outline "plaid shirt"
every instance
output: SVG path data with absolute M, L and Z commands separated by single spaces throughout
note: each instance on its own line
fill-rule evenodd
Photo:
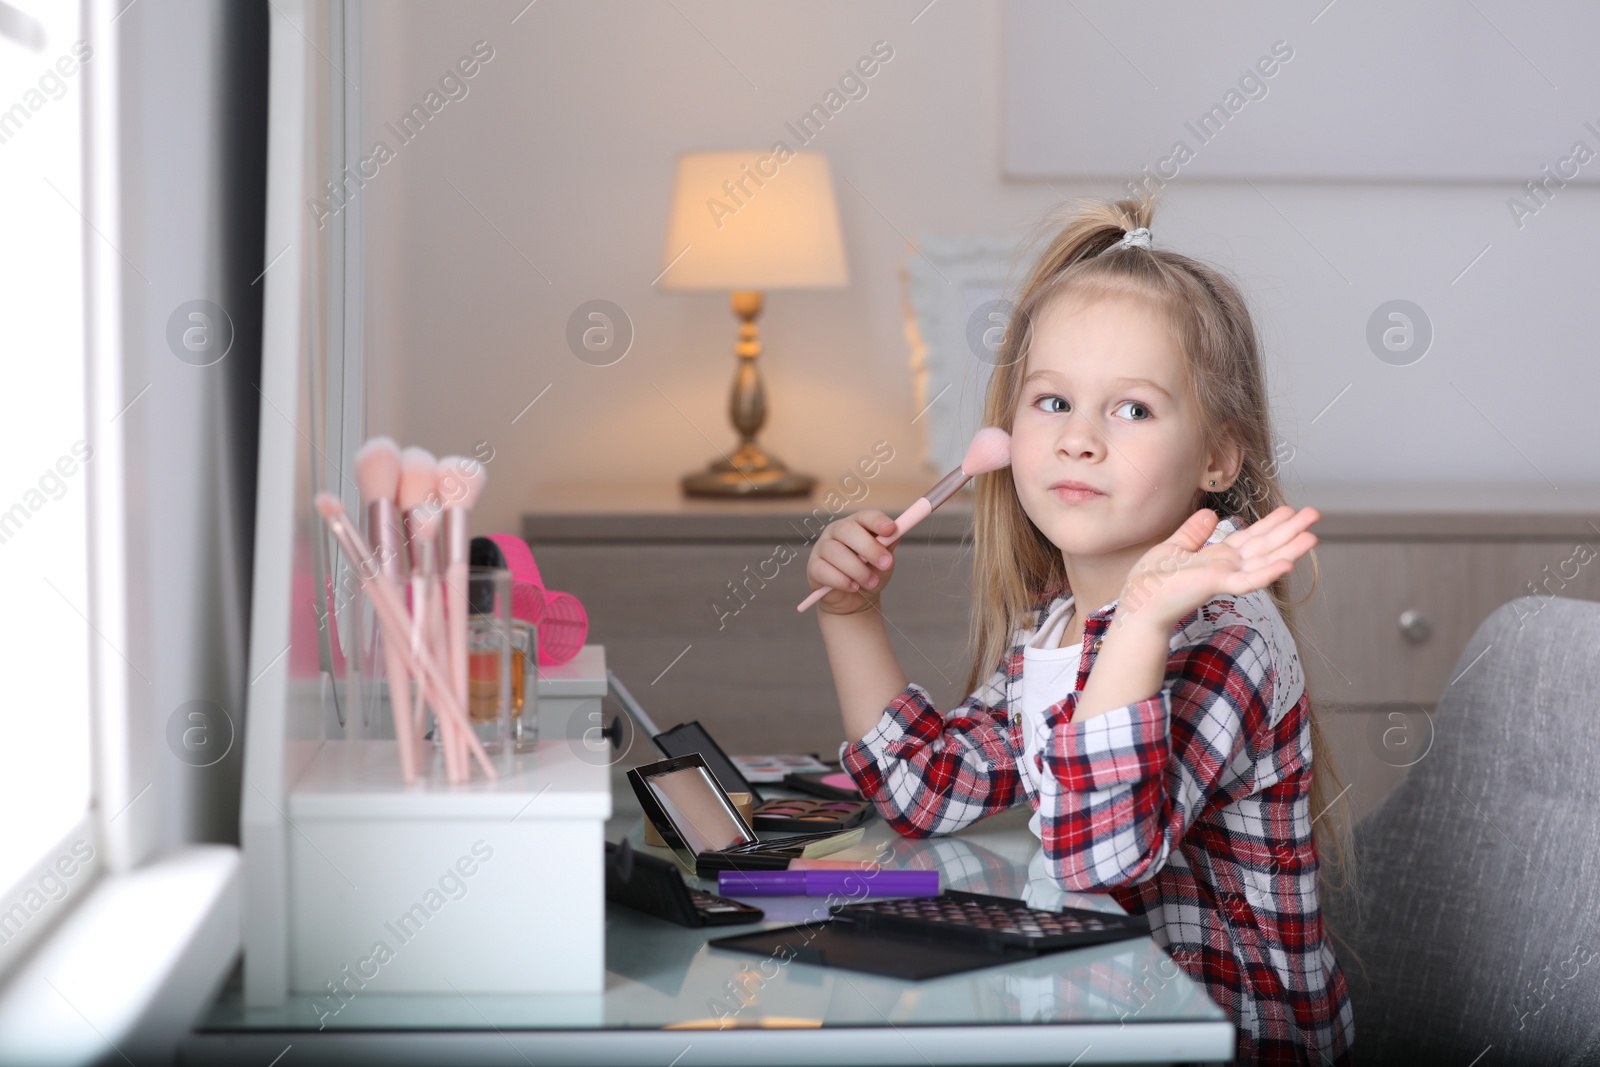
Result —
M 953 832 L 1025 799 L 1040 811 L 1043 848 L 1052 876 L 1067 890 L 1110 893 L 1129 913 L 1149 915 L 1153 936 L 1236 1022 L 1239 1063 L 1348 1064 L 1354 1023 L 1345 981 L 1322 925 L 1309 809 L 1312 763 L 1308 702 L 1294 641 L 1267 591 L 1213 600 L 1182 619 L 1172 634 L 1161 692 L 1077 724 L 1072 716 L 1117 602 L 1087 615 L 1076 687 L 1047 711 L 1038 790 L 1016 766 L 1024 751 L 1020 710 L 1024 646 L 1068 594 L 1056 588 L 1015 632 L 1010 652 L 978 689 L 947 715 L 935 709 L 923 687 L 910 682 L 862 739 L 840 745 L 841 763 L 898 833 L 912 838 Z M 1230 517 L 1220 522 L 1209 540 L 1217 541 L 1238 527 Z

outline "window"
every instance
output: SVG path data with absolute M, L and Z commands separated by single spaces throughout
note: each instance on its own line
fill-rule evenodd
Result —
M 17 881 L 84 816 L 90 802 L 90 642 L 98 640 L 89 622 L 86 465 L 93 463 L 92 434 L 86 424 L 83 257 L 85 236 L 82 155 L 83 65 L 93 62 L 94 47 L 81 39 L 79 5 L 69 0 L 0 0 L 0 331 L 0 606 L 0 657 L 5 681 L 0 710 L 0 910 L 11 908 L 22 888 Z

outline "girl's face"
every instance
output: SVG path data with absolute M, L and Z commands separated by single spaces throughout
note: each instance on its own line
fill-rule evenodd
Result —
M 1065 555 L 1097 556 L 1162 542 L 1192 513 L 1196 492 L 1214 477 L 1219 491 L 1232 481 L 1204 454 L 1201 414 L 1189 391 L 1184 356 L 1157 311 L 1144 301 L 1126 296 L 1097 297 L 1083 303 L 1069 295 L 1051 302 L 1036 322 L 1012 430 L 1012 473 L 1023 511 Z M 1091 490 L 1078 492 L 1062 484 L 1080 482 Z

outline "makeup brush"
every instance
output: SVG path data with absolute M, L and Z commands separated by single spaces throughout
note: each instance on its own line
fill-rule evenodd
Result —
M 443 721 L 466 731 L 469 750 L 491 780 L 497 779 L 498 775 L 484 750 L 466 726 L 466 710 L 455 704 L 446 676 L 438 667 L 430 650 L 424 646 L 415 653 L 400 640 L 409 630 L 406 613 L 397 591 L 378 579 L 371 568 L 357 564 L 356 572 L 371 600 L 387 640 L 399 653 L 406 669 L 418 678 L 429 702 Z M 314 499 L 314 505 L 332 534 L 350 559 L 364 562 L 372 557 L 372 552 L 360 532 L 350 521 L 341 501 L 332 494 L 321 491 Z
M 374 547 L 377 577 L 398 593 L 401 572 L 400 551 L 402 541 L 398 527 L 395 501 L 400 479 L 401 462 L 398 445 L 389 437 L 374 437 L 364 444 L 354 456 L 355 479 L 366 513 L 369 538 Z M 390 640 L 382 640 L 388 682 L 391 713 L 405 785 L 414 784 L 417 771 L 408 674 Z
M 411 646 L 414 652 L 425 649 L 438 658 L 448 684 L 450 675 L 447 652 L 442 640 L 442 621 L 435 616 L 439 611 L 438 597 L 436 540 L 443 515 L 435 500 L 429 500 L 407 512 L 413 565 L 410 578 L 412 607 L 411 630 Z M 448 779 L 452 782 L 460 781 L 462 770 L 458 741 L 440 707 L 433 706 L 436 732 Z M 449 689 L 453 698 L 454 686 L 449 683 Z
M 403 517 L 410 554 L 411 630 L 410 645 L 413 654 L 433 641 L 432 602 L 438 569 L 438 559 L 434 544 L 440 516 L 435 495 L 437 463 L 432 454 L 422 448 L 408 447 L 400 453 L 401 467 L 398 491 L 399 508 Z M 458 763 L 455 751 L 438 709 L 434 708 L 438 746 L 445 759 L 447 776 L 451 782 L 457 781 Z M 419 705 L 416 725 L 419 735 L 424 722 Z
M 468 707 L 468 572 L 471 540 L 469 528 L 470 513 L 485 486 L 486 473 L 481 463 L 474 459 L 458 456 L 448 456 L 438 461 L 436 491 L 444 508 L 441 548 L 447 602 L 447 623 L 450 663 L 457 700 L 464 707 Z
M 442 578 L 436 574 L 430 581 L 427 611 L 427 643 L 434 652 L 441 670 L 450 684 L 453 695 L 455 691 L 450 646 L 445 617 L 445 591 Z M 467 769 L 463 739 L 458 735 L 449 735 L 454 749 L 453 753 L 458 769 Z M 469 707 L 462 702 L 463 709 Z
M 1007 432 L 997 427 L 984 427 L 977 432 L 960 466 L 949 473 L 898 517 L 893 532 L 876 538 L 886 546 L 892 544 L 943 503 L 976 475 L 1004 468 L 1010 465 L 1011 438 Z
M 1007 432 L 997 427 L 984 427 L 977 432 L 966 453 L 962 464 L 944 477 L 897 518 L 894 531 L 887 535 L 878 535 L 877 540 L 885 546 L 892 544 L 946 501 L 974 476 L 1009 466 L 1011 438 Z M 803 612 L 823 597 L 832 587 L 822 585 L 797 606 L 797 610 Z

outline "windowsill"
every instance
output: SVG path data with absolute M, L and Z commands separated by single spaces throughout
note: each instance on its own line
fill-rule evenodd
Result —
M 202 845 L 175 852 L 131 873 L 101 878 L 72 912 L 50 933 L 0 990 L 0 1063 L 98 1062 L 114 1048 L 125 1057 L 170 1060 L 172 1050 L 227 975 L 240 949 L 240 853 L 232 846 Z

